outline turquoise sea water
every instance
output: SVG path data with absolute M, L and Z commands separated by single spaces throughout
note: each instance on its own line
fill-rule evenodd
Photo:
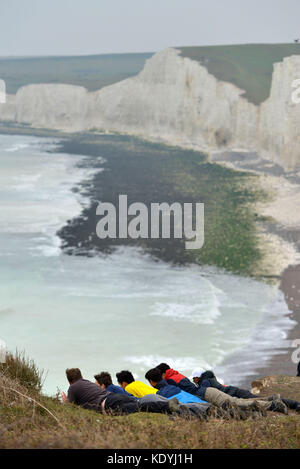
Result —
M 225 381 L 235 384 L 258 363 L 263 364 L 272 353 L 274 342 L 277 348 L 285 344 L 286 333 L 292 325 L 282 293 L 278 289 L 254 280 L 233 275 L 214 268 L 194 266 L 174 267 L 162 262 L 156 262 L 134 247 L 120 248 L 111 256 L 97 255 L 93 257 L 69 256 L 63 253 L 56 232 L 70 219 L 78 215 L 90 201 L 80 193 L 81 182 L 90 178 L 96 170 L 77 165 L 87 157 L 52 152 L 59 143 L 57 139 L 26 136 L 0 135 L 0 339 L 5 340 L 8 350 L 22 349 L 42 368 L 48 371 L 44 386 L 45 392 L 53 394 L 59 388 L 64 389 L 67 385 L 64 374 L 66 367 L 80 367 L 87 378 L 103 370 L 111 371 L 113 375 L 121 369 L 131 369 L 141 380 L 148 368 L 164 361 L 188 375 L 197 367 L 214 368 Z M 237 351 L 241 351 L 241 360 L 235 368 L 226 365 L 226 360 Z

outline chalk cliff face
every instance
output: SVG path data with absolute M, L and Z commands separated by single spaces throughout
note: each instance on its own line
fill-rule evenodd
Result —
M 115 84 L 90 93 L 84 88 L 71 85 L 31 85 L 21 88 L 15 96 L 9 97 L 9 106 L 0 107 L 0 120 L 29 124 L 33 126 L 69 131 L 106 130 L 124 132 L 149 138 L 153 138 L 177 145 L 190 146 L 194 145 L 203 150 L 210 151 L 220 149 L 242 149 L 259 151 L 263 156 L 275 161 L 288 170 L 300 168 L 300 134 L 298 130 L 300 122 L 300 104 L 292 103 L 293 81 L 300 78 L 300 56 L 290 56 L 281 63 L 275 63 L 270 97 L 258 107 L 242 97 L 243 91 L 230 83 L 219 81 L 199 63 L 188 58 L 181 57 L 177 49 L 167 49 L 158 53 L 148 60 L 144 68 L 138 75 Z

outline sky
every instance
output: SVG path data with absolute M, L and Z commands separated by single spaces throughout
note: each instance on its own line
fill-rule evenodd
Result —
M 300 0 L 294 0 L 0 0 L 0 56 L 47 55 L 77 55 L 130 52 L 154 52 L 170 46 L 209 45 L 227 44 L 292 42 L 296 38 L 300 37 Z

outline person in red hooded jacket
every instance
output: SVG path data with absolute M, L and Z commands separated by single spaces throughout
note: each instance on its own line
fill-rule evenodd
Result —
M 162 363 L 156 366 L 162 373 L 162 378 L 166 380 L 168 384 L 177 386 L 184 391 L 194 395 L 198 395 L 203 400 L 203 395 L 198 387 L 194 384 L 185 376 L 181 374 L 177 371 L 173 369 L 166 363 Z

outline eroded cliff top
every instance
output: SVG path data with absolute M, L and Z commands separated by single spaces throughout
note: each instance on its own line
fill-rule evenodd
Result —
M 286 57 L 293 55 L 300 55 L 300 44 L 297 43 L 293 44 L 253 44 L 220 46 L 192 47 L 178 47 L 182 56 L 200 62 L 213 75 L 220 80 L 229 82 L 235 85 L 239 88 L 245 90 L 244 96 L 251 102 L 257 105 L 263 102 L 269 97 L 274 63 L 280 62 Z

